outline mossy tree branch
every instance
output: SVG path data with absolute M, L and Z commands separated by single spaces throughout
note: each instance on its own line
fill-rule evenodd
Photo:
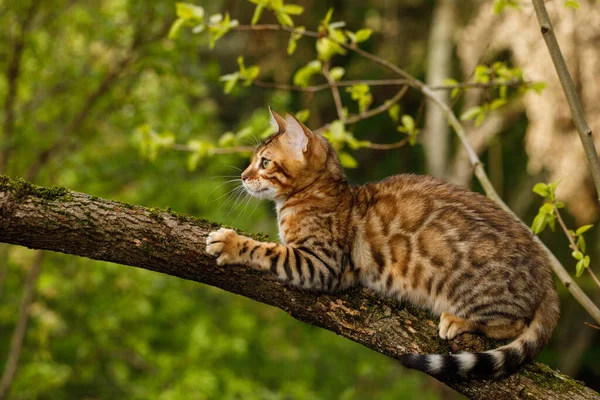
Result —
M 178 214 L 165 210 L 150 209 L 101 199 L 59 188 L 38 187 L 22 180 L 15 180 L 0 176 L 0 242 L 59 252 L 143 268 L 210 285 L 280 308 L 301 321 L 330 330 L 395 359 L 405 352 L 420 352 L 477 351 L 494 347 L 499 344 L 474 335 L 466 334 L 449 343 L 437 338 L 437 322 L 428 314 L 390 300 L 381 299 L 364 290 L 356 289 L 340 295 L 317 294 L 288 288 L 278 282 L 270 275 L 239 266 L 218 267 L 213 258 L 205 253 L 205 238 L 209 232 L 219 227 L 215 223 Z M 600 397 L 596 392 L 542 364 L 532 363 L 508 378 L 496 381 L 443 382 L 472 399 L 521 399 L 528 398 L 563 399 L 596 399 Z

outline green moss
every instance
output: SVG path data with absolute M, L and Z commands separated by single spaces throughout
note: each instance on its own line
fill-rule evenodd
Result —
M 527 365 L 521 369 L 520 374 L 534 382 L 538 386 L 549 390 L 558 394 L 566 394 L 576 392 L 581 392 L 585 384 L 565 375 L 560 375 L 560 379 L 555 374 L 559 374 L 546 365 L 537 363 Z
M 159 222 L 161 222 L 163 219 L 162 214 L 163 212 L 164 211 L 159 208 L 150 208 L 149 211 L 151 217 Z
M 23 199 L 29 197 L 36 197 L 42 199 L 51 201 L 60 199 L 67 200 L 69 191 L 66 188 L 54 186 L 49 188 L 35 185 L 21 178 L 10 178 L 6 176 L 0 176 L 0 190 L 9 191 L 14 195 L 16 199 Z

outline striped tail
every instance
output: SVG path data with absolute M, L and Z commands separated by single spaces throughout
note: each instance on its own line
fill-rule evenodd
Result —
M 423 355 L 414 353 L 402 355 L 400 359 L 403 365 L 409 368 L 419 370 L 433 376 L 441 376 L 451 379 L 484 379 L 499 378 L 514 373 L 523 365 L 533 359 L 536 354 L 546 345 L 559 318 L 558 297 L 554 290 L 549 290 L 538 308 L 534 317 L 529 326 L 512 342 L 496 349 L 479 353 L 470 353 L 464 352 L 450 355 L 428 354 Z

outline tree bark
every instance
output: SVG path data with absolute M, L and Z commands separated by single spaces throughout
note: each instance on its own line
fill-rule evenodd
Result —
M 330 330 L 388 356 L 396 358 L 407 352 L 436 353 L 465 350 L 476 351 L 497 347 L 498 343 L 475 335 L 465 334 L 450 342 L 440 340 L 437 335 L 437 322 L 427 313 L 396 302 L 378 297 L 364 289 L 354 289 L 338 295 L 318 294 L 289 288 L 277 282 L 273 276 L 240 266 L 217 266 L 213 257 L 205 254 L 205 240 L 208 233 L 220 227 L 212 222 L 175 213 L 169 210 L 150 209 L 102 199 L 60 188 L 47 188 L 35 186 L 25 181 L 0 176 L 0 242 L 59 252 L 143 268 L 218 287 L 282 309 L 298 320 Z M 533 363 L 524 367 L 520 372 L 502 380 L 486 381 L 443 382 L 468 397 L 474 399 L 599 399 L 600 395 L 582 384 L 540 363 Z
M 428 47 L 426 84 L 430 86 L 443 85 L 445 79 L 450 77 L 452 64 L 453 38 L 455 23 L 455 0 L 437 0 L 432 19 Z M 429 100 L 426 103 L 426 110 L 425 125 L 423 135 L 423 144 L 426 156 L 427 170 L 430 175 L 442 178 L 446 178 L 448 174 L 448 153 L 450 134 L 450 129 L 444 112 L 433 101 Z M 439 99 L 448 105 L 450 98 L 448 91 L 438 93 Z

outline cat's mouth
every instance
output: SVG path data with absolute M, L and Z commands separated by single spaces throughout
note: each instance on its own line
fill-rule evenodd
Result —
M 264 188 L 254 188 L 250 185 L 249 185 L 244 182 L 243 185 L 247 192 L 251 195 L 255 197 L 263 199 L 265 198 L 269 198 L 268 194 L 269 194 L 270 191 L 268 187 Z

